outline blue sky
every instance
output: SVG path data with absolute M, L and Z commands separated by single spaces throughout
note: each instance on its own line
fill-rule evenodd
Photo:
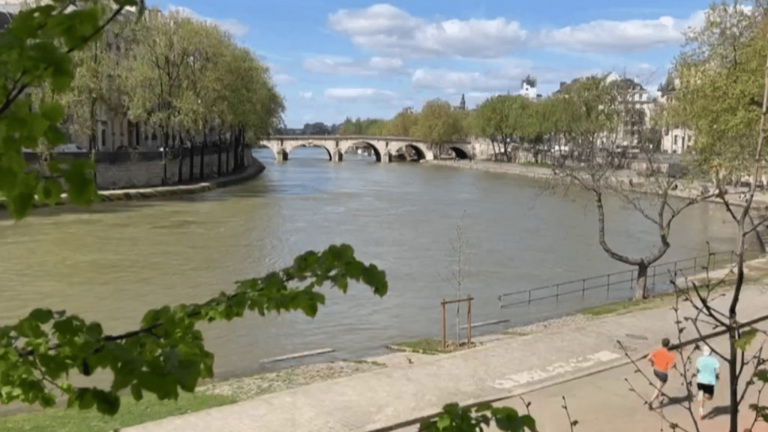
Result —
M 414 0 L 383 3 L 358 0 L 216 0 L 174 0 L 170 3 L 156 3 L 162 8 L 183 8 L 198 17 L 213 20 L 234 34 L 239 43 L 250 48 L 269 65 L 275 82 L 287 103 L 286 121 L 289 127 L 299 127 L 308 122 L 338 123 L 348 116 L 389 118 L 406 106 L 420 107 L 427 100 L 439 97 L 457 104 L 464 93 L 470 107 L 493 94 L 519 91 L 521 79 L 530 74 L 539 80 L 539 93 L 546 95 L 557 88 L 559 82 L 598 72 L 616 71 L 636 78 L 652 90 L 663 80 L 683 40 L 682 32 L 690 26 L 700 25 L 708 2 L 687 0 L 646 0 L 642 2 L 623 0 L 552 0 L 545 2 L 513 0 Z

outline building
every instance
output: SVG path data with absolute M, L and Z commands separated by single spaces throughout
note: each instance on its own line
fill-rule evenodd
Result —
M 635 147 L 641 144 L 643 137 L 648 131 L 650 124 L 650 118 L 653 111 L 655 102 L 648 90 L 643 87 L 637 80 L 611 72 L 600 77 L 609 85 L 614 87 L 621 96 L 620 104 L 624 105 L 625 115 L 623 124 L 619 125 L 618 135 L 614 144 L 619 147 Z M 553 96 L 561 95 L 567 89 L 588 78 L 580 77 L 569 82 L 560 82 L 559 89 L 553 92 Z M 614 141 L 612 136 L 609 141 Z
M 665 124 L 663 125 L 661 137 L 661 149 L 662 153 L 673 154 L 684 154 L 693 144 L 693 134 L 691 130 L 674 124 L 665 119 Z M 672 99 L 676 91 L 679 81 L 670 75 L 663 84 L 658 87 L 658 108 L 663 109 Z
M 529 75 L 521 81 L 521 88 L 518 94 L 530 100 L 536 101 L 542 99 L 542 95 L 537 93 L 537 80 Z

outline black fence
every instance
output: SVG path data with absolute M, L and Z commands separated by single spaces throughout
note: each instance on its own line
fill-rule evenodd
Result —
M 561 298 L 571 300 L 580 298 L 584 300 L 595 300 L 602 295 L 605 300 L 619 300 L 631 298 L 634 292 L 637 274 L 635 269 L 549 285 L 521 291 L 502 294 L 498 296 L 499 308 L 501 309 L 547 301 L 559 302 Z M 683 277 L 690 277 L 704 274 L 708 271 L 733 265 L 735 256 L 733 250 L 724 252 L 714 252 L 704 256 L 689 258 L 666 263 L 656 264 L 648 268 L 647 281 L 648 292 L 652 294 L 673 291 L 673 281 Z

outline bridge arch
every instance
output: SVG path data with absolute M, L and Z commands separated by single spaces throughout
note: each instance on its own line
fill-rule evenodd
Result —
M 372 149 L 376 162 L 382 162 L 382 149 L 374 143 L 367 141 L 362 140 L 354 141 L 351 140 L 341 144 L 338 150 L 340 156 L 346 154 L 346 151 L 351 147 L 359 144 L 363 144 L 368 148 Z
M 390 150 L 393 155 L 399 150 L 408 148 L 413 149 L 416 153 L 419 161 L 424 160 L 429 158 L 430 152 L 424 144 L 415 142 L 395 142 L 390 144 Z
M 333 161 L 333 154 L 336 150 L 329 147 L 323 143 L 301 142 L 295 144 L 291 143 L 290 145 L 286 145 L 285 148 L 286 155 L 285 160 L 288 160 L 288 156 L 293 149 L 300 147 L 311 147 L 322 148 L 326 151 L 328 155 L 329 161 Z
M 468 150 L 463 148 L 460 146 L 452 145 L 448 145 L 449 148 L 454 154 L 458 159 L 471 159 L 471 156 Z

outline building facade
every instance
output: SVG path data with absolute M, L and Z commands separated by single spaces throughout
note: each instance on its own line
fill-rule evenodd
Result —
M 694 136 L 691 130 L 675 125 L 666 120 L 662 128 L 661 141 L 661 152 L 668 154 L 682 154 L 690 151 L 694 143 Z M 665 82 L 659 86 L 658 91 L 659 96 L 658 101 L 659 109 L 663 109 L 674 97 L 678 81 L 670 75 Z

